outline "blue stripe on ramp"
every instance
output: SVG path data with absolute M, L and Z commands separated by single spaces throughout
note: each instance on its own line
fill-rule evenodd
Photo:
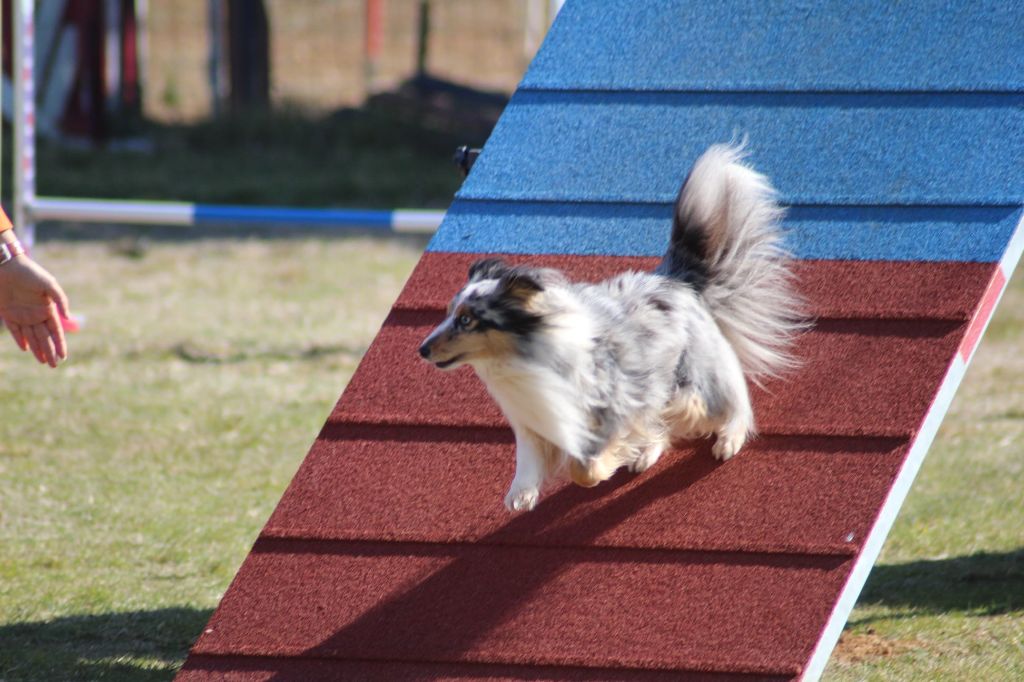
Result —
M 769 176 L 788 204 L 1020 205 L 1024 199 L 1024 95 L 960 94 L 781 94 L 571 93 L 526 91 L 515 94 L 459 194 L 461 198 L 572 201 L 671 202 L 694 160 L 710 145 L 748 135 L 751 165 Z
M 917 261 L 964 261 L 991 262 L 999 259 L 1021 217 L 1021 209 L 998 207 L 797 206 L 790 208 L 786 220 L 788 247 L 798 258 Z M 464 201 L 454 202 L 440 229 L 428 246 L 429 251 L 640 256 L 660 256 L 667 243 L 671 217 L 671 204 L 619 204 Z

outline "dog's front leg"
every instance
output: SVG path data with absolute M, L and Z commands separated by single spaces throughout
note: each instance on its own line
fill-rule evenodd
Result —
M 539 445 L 536 441 L 536 437 L 526 429 L 514 427 L 514 431 L 516 439 L 516 470 L 514 478 L 505 499 L 505 506 L 509 511 L 532 510 L 535 506 L 539 497 L 539 491 L 544 479 L 546 466 Z

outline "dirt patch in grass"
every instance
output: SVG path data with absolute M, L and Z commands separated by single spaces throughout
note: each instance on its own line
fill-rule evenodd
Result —
M 859 663 L 892 657 L 923 648 L 920 641 L 909 639 L 895 639 L 883 637 L 870 628 L 866 631 L 858 633 L 852 632 L 844 632 L 841 636 L 833 655 L 840 663 Z

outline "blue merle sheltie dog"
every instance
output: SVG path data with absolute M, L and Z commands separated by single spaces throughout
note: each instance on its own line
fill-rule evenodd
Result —
M 640 473 L 653 465 L 671 440 L 714 436 L 713 456 L 724 460 L 736 454 L 756 429 L 747 386 L 795 366 L 790 345 L 804 326 L 780 226 L 782 213 L 768 179 L 743 163 L 742 149 L 720 144 L 709 148 L 696 162 L 678 194 L 667 252 L 655 272 L 627 272 L 597 284 L 569 282 L 560 271 L 508 264 L 493 258 L 472 264 L 465 287 L 452 299 L 445 319 L 423 342 L 419 354 L 442 370 L 470 364 L 511 423 L 516 441 L 516 473 L 504 502 L 511 511 L 533 509 L 545 480 L 566 469 L 575 483 L 589 487 L 607 479 L 622 465 Z

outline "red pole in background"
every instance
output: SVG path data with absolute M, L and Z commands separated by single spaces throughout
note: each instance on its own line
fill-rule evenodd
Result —
M 375 90 L 378 65 L 378 60 L 383 48 L 384 0 L 365 0 L 364 65 L 364 94 L 370 94 Z
M 105 31 L 105 4 L 86 0 L 70 0 L 65 11 L 64 24 L 76 27 L 76 68 L 74 81 L 60 125 L 64 132 L 88 137 L 95 142 L 105 140 L 107 132 L 107 118 L 105 84 L 105 55 L 103 39 Z
M 139 80 L 137 45 L 138 21 L 135 10 L 135 0 L 121 0 L 121 48 L 120 52 L 121 60 L 120 97 L 122 106 L 133 111 L 141 111 Z

